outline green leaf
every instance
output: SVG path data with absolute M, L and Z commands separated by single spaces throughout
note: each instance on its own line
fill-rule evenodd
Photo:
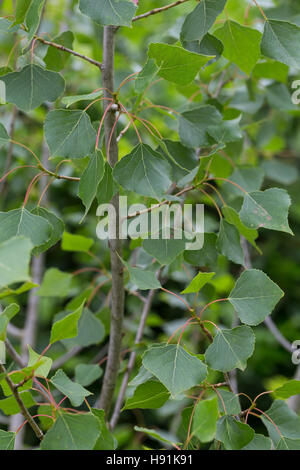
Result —
M 75 381 L 85 387 L 90 385 L 101 377 L 103 373 L 102 369 L 96 364 L 78 364 L 75 368 Z
M 14 396 L 10 396 L 10 397 L 0 400 L 0 409 L 8 416 L 14 415 L 20 413 L 20 408 Z M 20 392 L 20 396 L 24 404 L 28 409 L 36 405 L 36 403 L 33 398 L 30 392 L 26 391 L 22 392 Z
M 44 218 L 33 214 L 23 207 L 21 209 L 17 209 L 6 212 L 0 212 L 0 243 L 1 243 L 13 237 L 23 236 L 29 238 L 34 246 L 38 247 L 49 241 L 52 234 L 52 227 L 48 221 Z
M 208 105 L 201 105 L 201 106 L 182 113 L 179 118 L 179 134 L 182 143 L 188 147 L 193 147 L 210 146 L 209 142 L 207 132 L 210 127 L 220 125 L 222 121 L 222 117 L 219 111 L 214 106 Z
M 51 428 L 46 434 L 41 444 L 41 450 L 92 450 L 94 447 L 100 434 L 98 421 L 91 413 L 85 414 L 71 414 L 61 413 L 57 420 Z
M 261 50 L 262 54 L 285 64 L 288 66 L 299 69 L 300 61 L 300 52 L 297 46 L 300 39 L 300 27 L 294 24 L 285 21 L 273 20 L 268 20 L 265 25 L 261 46 Z
M 55 268 L 51 268 L 46 271 L 44 276 L 43 281 L 40 288 L 35 295 L 42 297 L 65 297 L 68 295 L 70 288 L 72 279 L 72 275 L 68 273 L 63 272 Z
M 76 407 L 80 406 L 83 402 L 86 397 L 93 394 L 79 384 L 70 380 L 68 376 L 64 372 L 61 368 L 56 373 L 51 379 L 50 382 L 64 395 L 68 397 L 72 405 Z
M 97 151 L 91 156 L 89 163 L 87 167 L 83 173 L 80 179 L 79 190 L 79 195 L 86 209 L 83 217 L 81 221 L 85 218 L 96 196 L 98 187 L 100 183 L 104 176 L 104 160 L 101 152 Z
M 183 24 L 181 31 L 181 41 L 192 41 L 202 39 L 203 37 L 209 30 L 213 25 L 216 19 L 222 12 L 226 3 L 226 0 L 202 0 L 190 14 L 186 18 Z
M 11 432 L 2 430 L 0 430 L 0 450 L 14 450 L 14 446 L 15 442 L 16 434 L 15 432 Z
M 236 210 L 231 207 L 227 205 L 222 207 L 222 211 L 225 217 L 227 222 L 235 226 L 240 234 L 247 240 L 261 253 L 260 249 L 258 247 L 255 242 L 255 241 L 258 237 L 258 232 L 254 229 L 250 229 L 243 224 L 240 219 L 239 215 L 236 211 Z
M 77 235 L 66 232 L 63 233 L 62 242 L 62 248 L 64 251 L 81 252 L 89 252 L 91 247 L 94 243 L 94 240 L 90 238 L 84 237 L 86 236 Z
M 45 137 L 50 150 L 51 158 L 58 156 L 71 159 L 78 158 L 82 158 L 89 155 L 94 151 L 96 139 L 96 132 L 91 123 L 90 118 L 85 111 L 77 110 L 53 110 L 47 114 L 45 122 Z
M 158 68 L 154 59 L 148 59 L 146 63 L 142 69 L 136 77 L 135 82 L 135 91 L 138 93 L 143 93 L 153 80 L 157 73 L 158 69 Z
M 133 428 L 138 432 L 139 432 L 143 433 L 156 440 L 163 443 L 173 446 L 177 444 L 180 444 L 176 438 L 170 433 L 163 431 L 150 429 L 142 427 L 136 426 Z
M 253 70 L 252 75 L 253 79 L 259 79 L 264 78 L 276 80 L 276 81 L 286 83 L 289 69 L 286 65 L 276 61 L 268 60 L 263 62 L 258 63 Z
M 219 389 L 217 394 L 218 400 L 218 404 L 220 412 L 225 414 L 228 415 L 232 415 L 236 416 L 237 415 L 241 412 L 241 408 L 239 398 L 239 396 L 229 391 L 223 389 Z
M 204 266 L 215 267 L 217 264 L 217 260 L 218 254 L 216 248 L 216 242 L 217 238 L 216 234 L 212 233 L 204 233 L 204 244 L 202 249 L 197 251 L 193 250 L 184 252 L 184 258 L 186 262 L 195 266 L 201 266 L 206 267 Z
M 47 68 L 54 71 L 58 72 L 64 68 L 70 56 L 70 54 L 54 47 L 49 46 L 47 53 L 43 60 L 44 60 Z M 70 31 L 66 31 L 53 38 L 53 43 L 61 45 L 70 49 L 72 48 L 74 37 L 73 33 Z M 65 104 L 65 100 L 73 97 L 66 97 L 61 100 Z
M 215 438 L 217 426 L 218 416 L 218 402 L 217 397 L 213 397 L 215 398 L 200 401 L 196 406 L 193 418 L 192 429 L 192 435 L 197 437 L 200 441 L 205 443 L 211 441 Z
M 171 183 L 171 168 L 169 164 L 159 153 L 155 151 L 147 144 L 138 144 L 132 151 L 132 152 L 121 159 L 113 169 L 113 177 L 123 188 L 137 193 L 146 196 L 152 197 L 159 200 L 168 189 Z
M 45 2 L 45 0 L 32 0 L 28 10 L 26 14 L 26 21 L 25 21 L 28 31 L 28 41 L 31 41 L 36 33 L 38 29 L 40 22 L 43 6 Z
M 72 105 L 81 101 L 92 101 L 98 98 L 103 95 L 103 91 L 101 90 L 97 91 L 86 94 L 78 95 L 66 96 L 62 98 L 62 103 L 68 108 Z
M 273 310 L 275 306 L 284 295 L 282 291 L 266 274 L 259 270 L 254 269 L 250 269 L 244 271 L 237 281 L 234 288 L 230 294 L 228 299 L 237 312 L 240 319 L 243 323 L 250 325 L 257 325 L 263 321 Z
M 261 168 L 251 167 L 235 167 L 234 172 L 229 176 L 228 180 L 236 184 L 226 182 L 223 186 L 232 199 L 233 195 L 239 197 L 243 196 L 242 190 L 248 192 L 252 192 L 256 191 L 260 189 L 262 185 L 264 177 L 264 173 Z M 242 188 L 241 190 L 238 186 Z
M 78 322 L 81 316 L 83 308 L 84 302 L 82 305 L 72 313 L 68 315 L 63 319 L 56 322 L 52 325 L 50 343 L 51 344 L 64 339 L 77 337 L 78 333 Z
M 52 365 L 52 359 L 48 357 L 44 356 L 41 359 L 41 355 L 33 350 L 30 345 L 27 345 L 29 354 L 28 367 L 32 367 L 36 366 L 36 364 L 41 362 L 41 365 L 36 368 L 35 369 L 35 376 L 47 378 L 51 369 Z
M 10 296 L 20 295 L 27 292 L 32 289 L 39 286 L 38 285 L 30 281 L 28 282 L 26 282 L 16 289 L 8 288 L 1 290 L 0 295 L 0 299 Z
M 255 434 L 253 440 L 242 449 L 243 450 L 247 450 L 247 451 L 251 450 L 262 451 L 272 450 L 272 441 L 267 437 L 260 434 Z
M 244 265 L 244 254 L 240 242 L 240 236 L 238 231 L 236 227 L 227 222 L 226 220 L 222 219 L 220 223 L 220 230 L 218 236 L 217 243 L 217 247 L 218 251 L 228 258 L 231 262 L 232 261 L 237 264 Z
M 148 56 L 150 58 L 155 59 L 156 63 L 159 68 L 157 74 L 161 77 L 167 80 L 175 83 L 179 85 L 188 85 L 195 77 L 199 70 L 214 56 L 208 56 L 194 53 L 177 46 L 160 43 L 153 43 L 149 45 Z
M 284 185 L 289 185 L 295 183 L 299 177 L 299 173 L 296 167 L 282 162 L 277 159 L 271 159 L 273 160 L 263 162 L 262 167 L 265 173 L 267 178 Z
M 183 41 L 183 47 L 188 50 L 196 53 L 211 56 L 215 57 L 206 65 L 209 65 L 219 59 L 223 52 L 224 48 L 222 42 L 212 35 L 208 33 L 204 37 L 199 40 L 193 41 Z
M 107 161 L 106 163 L 105 161 L 104 168 L 104 175 L 102 179 L 100 184 L 98 185 L 97 194 L 97 200 L 100 206 L 100 204 L 102 204 L 109 203 L 114 195 L 118 190 L 118 186 L 115 182 L 112 175 L 112 169 Z
M 92 408 L 91 411 L 98 421 L 98 423 L 100 431 L 100 436 L 94 448 L 94 450 L 115 450 L 117 446 L 117 441 L 108 429 L 106 425 L 106 422 L 104 410 Z
M 217 430 L 216 439 L 224 444 L 225 450 L 239 450 L 243 448 L 253 440 L 255 434 L 252 428 L 248 425 L 244 423 L 238 421 L 230 416 L 224 416 L 217 422 Z
M 300 450 L 300 439 L 296 439 L 296 440 L 285 438 L 281 438 L 277 445 L 276 450 Z
M 105 335 L 105 329 L 102 321 L 87 308 L 85 308 L 79 320 L 78 325 L 78 335 L 72 339 L 68 339 L 63 341 L 67 347 L 77 345 L 83 347 L 87 347 L 94 344 L 98 344 L 104 339 Z
M 162 407 L 170 397 L 170 394 L 166 388 L 161 383 L 156 381 L 150 380 L 145 383 L 138 386 L 134 392 L 133 396 L 127 399 L 125 405 L 123 409 L 156 409 Z
M 161 287 L 161 285 L 156 276 L 154 272 L 144 270 L 140 268 L 135 267 L 131 267 L 128 263 L 123 260 L 122 261 L 123 263 L 126 267 L 129 273 L 131 282 L 137 286 L 139 290 L 157 289 Z
M 218 330 L 218 332 L 214 339 L 213 343 L 208 347 L 205 353 L 205 359 L 208 365 L 214 370 L 225 372 L 238 368 L 245 371 L 246 366 L 246 362 L 249 357 L 251 357 L 254 351 L 255 337 L 251 328 L 247 326 L 240 326 L 233 329 L 228 329 Z
M 136 10 L 136 5 L 130 0 L 80 0 L 79 7 L 82 13 L 90 17 L 92 20 L 101 25 L 127 26 L 131 26 L 131 22 Z
M 224 44 L 224 52 L 223 54 L 225 58 L 234 63 L 244 72 L 249 75 L 259 59 L 261 54 L 260 51 L 261 33 L 258 31 L 240 24 L 231 20 L 227 20 L 223 26 L 214 32 L 214 35 Z
M 148 238 L 143 241 L 143 248 L 147 253 L 156 258 L 158 262 L 162 265 L 167 265 L 173 262 L 177 256 L 185 250 L 186 242 L 183 233 L 170 229 L 171 238 L 164 238 L 161 230 L 157 236 L 160 238 Z M 172 237 L 177 234 L 183 238 L 174 238 Z
M 246 194 L 244 200 L 242 208 L 240 212 L 240 220 L 248 227 L 256 229 L 262 227 L 268 229 L 280 231 L 293 234 L 288 223 L 288 213 L 291 202 L 289 195 L 284 189 L 273 188 L 263 191 L 257 191 Z
M 232 120 L 225 120 L 220 124 L 216 126 L 210 126 L 207 131 L 210 136 L 219 144 L 224 143 L 228 143 L 237 141 L 243 139 L 243 133 L 239 125 L 241 118 L 239 117 Z
M 58 217 L 53 213 L 42 207 L 38 206 L 31 213 L 38 216 L 42 217 L 47 220 L 52 227 L 52 232 L 49 240 L 45 243 L 34 249 L 33 254 L 37 256 L 38 255 L 48 250 L 53 246 L 61 239 L 64 229 L 64 222 Z
M 19 71 L 10 73 L 1 77 L 1 79 L 6 85 L 6 101 L 15 104 L 23 111 L 28 111 L 34 109 L 47 101 L 53 102 L 63 93 L 65 86 L 65 82 L 59 73 L 46 70 L 34 64 L 27 65 Z
M 296 440 L 300 440 L 300 420 L 298 416 L 290 409 L 286 403 L 280 400 L 276 400 L 261 418 L 264 424 L 268 430 L 270 437 L 276 446 L 284 447 L 286 439 Z
M 0 289 L 13 283 L 26 281 L 30 280 L 29 272 L 30 254 L 33 246 L 30 240 L 24 237 L 15 237 L 3 243 L 0 243 Z
M 179 142 L 166 139 L 165 138 L 164 143 L 167 151 L 163 152 L 169 162 L 172 168 L 173 177 L 172 180 L 178 182 L 184 177 L 189 175 L 191 171 L 199 165 L 199 161 L 194 150 L 190 148 L 184 146 Z M 161 151 L 164 151 L 163 147 Z
M 199 272 L 193 279 L 188 286 L 188 287 L 181 292 L 183 294 L 196 293 L 200 291 L 215 275 L 215 273 L 214 272 L 210 273 L 204 272 Z
M 7 307 L 6 307 L 2 313 L 0 313 L 0 341 L 5 341 L 6 337 L 6 330 L 8 325 L 11 320 L 20 310 L 20 309 L 19 305 L 15 304 L 11 304 Z
M 0 147 L 8 142 L 10 138 L 4 126 L 0 122 Z
M 15 20 L 15 24 L 20 24 L 24 22 L 26 15 L 32 1 L 33 0 L 18 0 L 17 4 L 16 5 Z
M 207 370 L 206 367 L 201 360 L 185 351 L 180 345 L 166 345 L 160 344 L 158 345 L 154 345 L 144 353 L 142 361 L 145 368 L 147 369 L 161 381 L 170 392 L 173 397 L 201 383 L 205 378 L 207 374 Z
M 276 398 L 282 399 L 284 400 L 290 398 L 291 396 L 300 394 L 300 380 L 291 380 L 286 383 L 280 387 L 276 389 L 274 393 L 275 393 Z

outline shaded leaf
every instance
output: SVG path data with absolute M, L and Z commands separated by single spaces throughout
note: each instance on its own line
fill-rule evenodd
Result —
M 228 329 L 218 330 L 213 342 L 207 349 L 205 353 L 205 359 L 207 363 L 212 369 L 224 372 L 227 372 L 236 368 L 243 370 L 245 371 L 247 359 L 252 356 L 254 351 L 255 337 L 251 328 L 246 326 L 240 326 L 233 329 Z
M 157 381 L 150 380 L 145 383 L 138 386 L 134 392 L 133 396 L 127 399 L 125 405 L 123 409 L 154 409 L 162 407 L 170 397 L 170 393 L 164 385 Z
M 30 254 L 33 246 L 30 240 L 24 237 L 14 237 L 9 240 L 0 244 L 0 289 L 14 283 L 28 281 L 30 280 L 29 272 Z
M 47 114 L 45 122 L 45 137 L 50 150 L 51 157 L 61 157 L 73 159 L 76 158 L 82 158 L 89 155 L 94 151 L 96 139 L 96 132 L 91 123 L 90 118 L 85 111 L 77 110 L 53 110 Z
M 6 85 L 6 101 L 17 105 L 17 107 L 24 111 L 29 111 L 39 106 L 46 101 L 54 102 L 63 92 L 65 87 L 65 81 L 58 73 L 46 70 L 34 64 L 29 64 L 19 71 L 10 73 L 1 77 L 1 79 Z

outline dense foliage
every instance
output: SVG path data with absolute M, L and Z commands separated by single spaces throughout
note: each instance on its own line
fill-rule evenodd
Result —
M 171 3 L 154 0 L 1 0 L 0 28 L 1 54 L 0 75 L 0 449 L 40 448 L 44 450 L 171 449 L 253 450 L 300 449 L 300 408 L 299 325 L 299 253 L 300 197 L 298 189 L 299 118 L 300 6 L 293 0 L 181 0 Z M 194 211 L 188 235 L 176 229 L 176 218 L 165 219 L 168 209 L 186 204 L 204 204 L 204 244 Z M 120 223 L 99 209 L 108 203 L 123 218 Z M 100 231 L 110 223 L 110 240 L 100 239 Z M 155 229 L 153 215 L 162 212 L 153 237 L 148 234 Z M 130 231 L 127 238 L 118 229 Z

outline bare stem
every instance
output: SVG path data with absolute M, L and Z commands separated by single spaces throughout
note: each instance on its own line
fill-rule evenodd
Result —
M 46 45 L 48 45 L 64 52 L 66 52 L 90 63 L 96 66 L 101 70 L 102 70 L 102 63 L 82 54 L 75 51 L 62 45 L 55 43 L 51 41 L 48 41 L 41 37 L 37 36 L 34 38 Z
M 120 366 L 120 357 L 122 341 L 122 331 L 124 307 L 124 295 L 123 266 L 120 257 L 122 254 L 122 242 L 119 236 L 119 194 L 116 194 L 111 201 L 116 211 L 116 216 L 115 239 L 110 239 L 109 241 L 111 260 L 112 286 L 111 297 L 111 319 L 108 358 L 100 397 L 96 406 L 105 410 L 107 415 L 110 411 Z M 111 93 L 114 89 L 114 70 L 115 28 L 112 26 L 105 26 L 103 36 L 103 63 L 102 67 L 104 95 L 110 99 Z M 110 106 L 104 121 L 105 138 L 106 152 L 108 156 L 110 166 L 113 168 L 118 161 L 118 147 L 117 138 L 115 130 L 112 132 L 116 118 L 114 109 L 109 104 L 111 103 L 104 101 L 104 113 L 109 105 Z
M 175 7 L 188 1 L 190 0 L 179 0 L 177 1 L 165 6 L 153 9 L 147 12 L 140 15 L 134 17 L 132 21 L 137 21 L 141 19 L 146 18 L 152 15 L 154 15 L 167 10 L 171 8 Z
M 5 379 L 8 385 L 20 408 L 20 410 L 25 419 L 31 427 L 34 432 L 36 436 L 39 440 L 42 440 L 44 436 L 43 433 L 33 418 L 24 404 L 24 403 L 20 395 L 16 386 L 12 381 L 9 376 L 10 375 L 6 375 Z M 4 366 L 0 363 L 0 372 L 6 374 L 6 370 Z

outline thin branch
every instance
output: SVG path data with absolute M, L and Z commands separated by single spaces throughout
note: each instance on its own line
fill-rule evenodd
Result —
M 6 375 L 5 379 L 11 391 L 19 406 L 21 412 L 25 419 L 31 427 L 35 434 L 38 439 L 41 440 L 43 439 L 44 435 L 42 431 L 32 417 L 25 405 L 19 393 L 17 388 L 10 378 L 9 375 Z M 0 363 L 0 372 L 6 374 L 6 370 L 4 366 Z
M 114 429 L 118 421 L 123 403 L 125 395 L 129 380 L 135 364 L 136 356 L 136 352 L 132 351 L 130 355 L 126 371 L 124 375 L 122 383 L 110 423 L 111 429 Z M 147 317 L 151 308 L 152 303 L 155 292 L 154 290 L 150 290 L 145 303 L 141 317 L 137 333 L 136 332 L 135 344 L 139 344 L 142 339 Z
M 133 21 L 137 21 L 141 19 L 146 18 L 152 15 L 159 14 L 157 13 L 163 12 L 169 9 L 177 6 L 187 2 L 188 0 L 179 0 L 175 2 L 165 6 L 153 9 L 147 12 L 140 15 L 136 16 L 131 20 Z
M 53 363 L 51 369 L 54 370 L 59 368 L 64 365 L 67 361 L 77 355 L 82 349 L 83 348 L 79 346 L 75 346 L 72 348 L 55 361 Z
M 7 338 L 5 341 L 5 345 L 8 353 L 13 360 L 21 369 L 25 367 L 25 363 L 24 363 L 22 358 L 21 357 L 14 348 L 13 346 Z
M 35 35 L 35 39 L 41 42 L 46 45 L 48 45 L 64 52 L 66 52 L 90 63 L 96 66 L 101 70 L 102 70 L 102 63 L 82 54 L 75 51 L 62 45 L 55 43 L 51 41 L 48 41 L 41 37 Z

